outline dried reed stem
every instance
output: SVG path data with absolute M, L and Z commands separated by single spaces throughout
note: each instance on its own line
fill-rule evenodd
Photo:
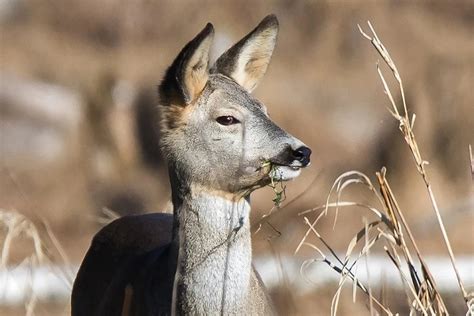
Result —
M 304 219 L 309 228 L 296 249 L 295 254 L 303 246 L 308 246 L 318 252 L 322 259 L 310 259 L 303 264 L 302 269 L 310 264 L 317 262 L 324 262 L 340 275 L 339 283 L 331 305 L 331 315 L 336 315 L 342 287 L 347 279 L 351 279 L 353 283 L 353 296 L 355 301 L 356 287 L 360 288 L 368 297 L 370 314 L 376 313 L 374 303 L 385 313 L 392 315 L 391 311 L 382 303 L 373 297 L 370 285 L 370 274 L 367 269 L 368 281 L 367 287 L 358 281 L 354 271 L 359 260 L 364 256 L 367 262 L 371 248 L 380 240 L 385 241 L 384 250 L 399 272 L 403 283 L 411 315 L 421 313 L 425 315 L 449 315 L 448 310 L 438 290 L 434 279 L 426 264 L 386 177 L 386 171 L 384 167 L 380 172 L 376 173 L 378 184 L 378 191 L 366 175 L 358 171 L 349 171 L 339 176 L 333 184 L 324 205 L 300 212 L 299 216 L 310 212 L 321 211 L 311 223 L 306 216 Z M 399 121 L 399 127 L 410 149 L 418 170 L 423 179 L 429 195 L 432 206 L 437 218 L 461 290 L 469 308 L 473 307 L 465 290 L 455 263 L 454 257 L 425 168 L 427 162 L 423 160 L 413 132 L 413 128 L 416 116 L 414 115 L 409 119 L 402 81 L 396 66 L 386 49 L 380 41 L 371 24 L 368 23 L 374 37 L 367 36 L 359 26 L 362 35 L 369 39 L 391 70 L 398 83 L 402 100 L 402 113 L 397 105 L 381 69 L 377 64 L 377 70 L 391 105 L 390 113 Z M 348 246 L 344 258 L 340 258 L 315 228 L 319 220 L 328 214 L 329 209 L 335 209 L 334 227 L 337 220 L 338 211 L 350 206 L 361 207 L 369 211 L 378 219 L 369 223 L 364 219 L 364 228 L 353 237 Z M 341 200 L 342 193 L 347 188 L 356 184 L 362 185 L 373 193 L 382 207 L 381 209 L 362 203 Z M 312 232 L 336 260 L 335 264 L 329 260 L 317 246 L 306 240 Z M 362 248 L 352 263 L 352 253 L 361 240 L 365 241 Z M 474 171 L 472 152 L 470 147 L 471 167 Z M 409 275 L 402 270 L 405 263 L 408 269 Z M 411 254 L 414 248 L 416 261 Z M 330 200 L 335 196 L 335 201 Z M 417 266 L 422 267 L 418 271 Z
M 407 143 L 410 149 L 418 170 L 422 177 L 428 192 L 431 204 L 436 216 L 444 241 L 446 247 L 461 291 L 465 302 L 469 303 L 469 296 L 465 288 L 460 276 L 450 242 L 431 186 L 425 167 L 428 162 L 422 159 L 413 131 L 413 128 L 416 117 L 414 114 L 410 122 L 408 115 L 407 106 L 402 81 L 400 75 L 396 66 L 387 50 L 378 37 L 370 22 L 367 23 L 372 33 L 372 37 L 366 34 L 358 24 L 359 30 L 364 37 L 370 41 L 392 72 L 398 84 L 402 99 L 402 104 L 404 113 L 400 115 L 396 102 L 378 64 L 377 65 L 377 70 L 393 110 L 389 112 L 399 121 L 399 128 L 404 136 Z
M 361 289 L 366 295 L 371 296 L 372 302 L 375 302 L 378 307 L 388 315 L 393 315 L 389 308 L 384 305 L 371 295 L 368 288 L 358 281 L 356 277 L 352 271 L 358 260 L 365 255 L 367 250 L 373 245 L 378 238 L 374 238 L 366 244 L 366 246 L 359 254 L 358 258 L 350 265 L 348 265 L 348 256 L 353 248 L 349 245 L 348 254 L 344 260 L 341 259 L 314 227 L 315 223 L 311 223 L 305 216 L 305 223 L 309 226 L 309 230 L 313 232 L 342 267 L 337 266 L 326 257 L 323 252 L 315 245 L 308 243 L 304 243 L 304 245 L 316 250 L 322 258 L 321 260 L 312 259 L 303 263 L 302 270 L 311 263 L 318 262 L 323 262 L 325 263 L 334 270 L 341 275 L 338 288 L 333 298 L 331 306 L 331 315 L 335 316 L 337 313 L 337 307 L 341 291 L 346 279 L 349 278 L 353 281 L 353 285 Z M 373 223 L 369 223 L 368 227 L 373 226 Z M 363 230 L 365 233 L 365 226 Z
M 435 281 L 429 270 L 417 245 L 414 237 L 390 187 L 385 176 L 386 172 L 385 167 L 381 171 L 376 173 L 380 185 L 380 189 L 383 193 L 387 207 L 390 207 L 395 214 L 394 220 L 398 223 L 395 225 L 400 233 L 394 234 L 399 236 L 395 243 L 402 249 L 405 259 L 409 266 L 416 289 L 418 292 L 421 283 L 414 268 L 414 261 L 411 256 L 402 231 L 402 225 L 406 232 L 411 243 L 414 248 L 422 268 L 422 270 L 425 280 L 429 282 L 430 289 L 434 296 L 441 311 L 445 311 L 447 313 L 446 307 L 437 289 Z
M 474 159 L 472 150 L 472 146 L 470 144 L 469 146 L 469 155 L 470 159 L 471 175 L 473 182 L 474 180 Z

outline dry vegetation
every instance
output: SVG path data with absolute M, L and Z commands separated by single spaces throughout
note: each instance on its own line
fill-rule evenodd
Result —
M 400 273 L 410 314 L 435 315 L 446 315 L 450 313 L 431 272 L 422 255 L 416 241 L 386 177 L 386 167 L 376 174 L 378 186 L 374 186 L 368 176 L 358 171 L 350 171 L 343 174 L 334 182 L 325 205 L 300 213 L 302 215 L 317 211 L 321 211 L 314 221 L 310 222 L 305 215 L 304 219 L 309 228 L 297 248 L 296 254 L 302 246 L 307 246 L 317 251 L 317 259 L 309 259 L 303 264 L 302 271 L 309 265 L 322 261 L 341 275 L 340 280 L 331 304 L 331 315 L 336 315 L 342 289 L 347 279 L 352 280 L 354 292 L 357 286 L 368 297 L 370 314 L 379 313 L 390 315 L 401 312 L 388 307 L 391 302 L 387 297 L 375 298 L 370 284 L 364 285 L 357 278 L 355 272 L 360 261 L 368 257 L 374 245 L 382 243 L 385 252 Z M 388 51 L 380 40 L 369 21 L 371 36 L 367 35 L 359 26 L 360 33 L 371 42 L 396 79 L 401 97 L 401 108 L 396 102 L 381 69 L 377 63 L 377 70 L 390 103 L 389 113 L 398 121 L 400 131 L 410 149 L 419 173 L 423 180 L 448 253 L 458 282 L 462 298 L 465 304 L 464 313 L 474 310 L 474 292 L 467 292 L 456 265 L 454 254 L 426 170 L 427 162 L 422 157 L 413 131 L 416 115 L 409 116 L 402 80 L 397 68 Z M 335 251 L 316 230 L 317 223 L 323 216 L 327 216 L 330 208 L 335 208 L 334 227 L 336 225 L 339 208 L 359 207 L 370 211 L 376 220 L 369 222 L 364 218 L 364 226 L 350 241 L 344 258 L 340 258 Z M 341 201 L 343 191 L 356 184 L 363 185 L 376 196 L 379 205 L 375 207 L 359 202 Z M 328 252 L 329 256 L 317 246 L 306 241 L 312 232 Z M 362 249 L 354 255 L 353 253 L 359 243 L 363 244 Z M 463 312 L 463 308 L 457 308 L 452 313 Z M 408 276 L 403 269 L 404 265 L 408 267 Z M 367 271 L 370 269 L 366 259 Z M 328 257 L 334 257 L 333 261 Z
M 466 151 L 473 142 L 474 121 L 472 117 L 474 66 L 474 47 L 471 34 L 474 26 L 474 5 L 470 2 L 427 1 L 422 3 L 382 2 L 277 1 L 273 2 L 231 1 L 213 2 L 133 1 L 17 0 L 12 7 L 0 12 L 2 87 L 12 77 L 62 86 L 76 93 L 81 101 L 77 125 L 65 126 L 36 113 L 26 112 L 0 98 L 0 189 L 2 265 L 12 268 L 19 265 L 79 263 L 94 232 L 116 214 L 102 210 L 109 209 L 121 215 L 169 209 L 166 171 L 157 151 L 156 113 L 154 109 L 154 87 L 175 54 L 206 22 L 212 21 L 216 27 L 217 51 L 221 51 L 269 12 L 273 12 L 280 18 L 281 30 L 275 55 L 264 82 L 256 91 L 257 97 L 265 103 L 275 121 L 310 146 L 314 153 L 311 167 L 295 182 L 256 192 L 252 199 L 255 224 L 255 254 L 291 255 L 307 231 L 304 243 L 320 248 L 329 244 L 334 253 L 323 252 L 325 260 L 341 274 L 341 283 L 298 296 L 285 281 L 273 294 L 283 314 L 326 315 L 337 310 L 339 315 L 366 315 L 371 310 L 407 313 L 411 310 L 429 314 L 447 308 L 453 314 L 464 313 L 470 284 L 458 293 L 440 293 L 422 258 L 428 255 L 474 255 L 473 189 L 474 165 Z M 410 275 L 401 270 L 406 292 L 400 293 L 388 287 L 383 290 L 353 280 L 352 265 L 376 254 L 386 254 L 393 259 L 394 267 L 408 265 Z M 381 86 L 372 68 L 374 57 L 356 25 L 370 19 L 385 40 L 403 76 L 403 83 L 391 59 L 380 45 L 381 58 L 395 77 L 384 79 Z M 68 314 L 67 302 L 40 303 L 32 296 L 25 308 L 0 308 L 1 315 L 21 315 L 35 307 L 35 315 Z M 63 140 L 65 145 L 52 159 L 36 148 L 49 148 L 45 139 Z M 352 281 L 368 298 L 353 303 L 343 284 Z M 300 247 L 300 260 L 314 257 L 315 247 Z M 396 120 L 389 120 L 385 107 L 387 100 L 384 91 L 389 93 L 389 110 Z M 70 271 L 57 271 L 68 284 L 71 280 Z M 352 210 L 354 206 L 369 210 L 368 216 Z M 417 143 L 414 137 L 414 117 L 409 113 L 417 113 L 416 127 Z M 351 240 L 347 257 L 339 255 Z M 304 214 L 308 221 L 297 215 L 308 208 L 314 211 Z M 22 148 L 11 152 L 7 141 Z M 325 214 L 334 209 L 337 222 Z M 338 177 L 328 198 L 328 186 Z M 352 169 L 361 170 L 357 173 L 339 174 Z M 366 177 L 384 167 L 373 179 Z M 384 282 L 372 279 L 372 284 Z
M 16 211 L 11 211 L 0 209 L 0 232 L 2 232 L 0 243 L 1 252 L 0 257 L 0 271 L 7 271 L 7 274 L 2 274 L 1 280 L 3 284 L 2 291 L 5 291 L 7 279 L 10 278 L 8 271 L 12 272 L 20 268 L 26 268 L 27 271 L 31 271 L 27 277 L 33 283 L 33 271 L 37 268 L 45 268 L 56 275 L 65 285 L 70 290 L 72 288 L 75 272 L 71 269 L 72 267 L 67 255 L 56 237 L 52 232 L 46 222 L 42 222 L 42 227 L 40 228 L 32 221 Z M 37 295 L 30 284 L 25 290 L 24 314 L 29 316 L 38 314 L 36 307 L 38 300 Z M 17 256 L 14 261 L 10 259 L 12 252 Z M 22 248 L 21 254 L 19 254 L 18 248 Z M 2 296 L 8 294 L 2 292 Z

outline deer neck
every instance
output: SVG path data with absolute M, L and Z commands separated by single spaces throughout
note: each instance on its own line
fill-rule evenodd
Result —
M 236 198 L 232 195 L 217 191 L 204 190 L 197 186 L 189 186 L 177 185 L 172 183 L 175 225 L 174 226 L 172 246 L 177 256 L 177 266 L 174 285 L 173 302 L 174 314 L 210 314 L 217 313 L 232 314 L 245 312 L 245 305 L 248 300 L 252 270 L 251 261 L 252 256 L 249 219 L 250 205 L 247 198 Z

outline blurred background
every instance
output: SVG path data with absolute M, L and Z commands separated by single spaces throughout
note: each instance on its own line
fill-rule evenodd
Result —
M 0 315 L 24 315 L 33 296 L 35 315 L 61 315 L 69 313 L 68 296 L 62 292 L 45 296 L 40 293 L 21 294 L 21 286 L 7 287 L 9 275 L 35 252 L 35 244 L 20 233 L 6 250 L 5 245 L 12 223 L 23 216 L 36 226 L 49 262 L 53 267 L 64 262 L 73 272 L 81 261 L 93 236 L 112 216 L 170 210 L 168 176 L 159 149 L 158 114 L 156 110 L 156 87 L 168 66 L 182 47 L 210 21 L 216 29 L 213 59 L 247 33 L 267 14 L 275 12 L 280 22 L 279 40 L 266 76 L 254 93 L 267 107 L 274 121 L 313 149 L 312 164 L 297 180 L 287 184 L 282 208 L 273 210 L 254 237 L 256 261 L 270 257 L 276 262 L 291 260 L 298 269 L 300 263 L 315 256 L 314 250 L 304 250 L 292 256 L 307 227 L 298 212 L 323 204 L 335 179 L 343 172 L 356 169 L 365 173 L 375 182 L 375 172 L 386 165 L 388 178 L 424 254 L 433 257 L 446 257 L 446 251 L 421 178 L 395 121 L 386 109 L 389 105 L 374 66 L 379 57 L 356 28 L 370 20 L 395 61 L 403 78 L 409 110 L 417 114 L 415 133 L 424 159 L 430 162 L 427 168 L 456 256 L 466 257 L 471 264 L 474 252 L 473 183 L 467 146 L 474 143 L 474 37 L 474 5 L 472 1 L 384 1 L 224 1 L 16 0 L 0 0 L 1 49 L 0 88 L 0 208 L 1 214 L 0 235 L 3 245 L 0 280 Z M 301 291 L 294 290 L 284 265 L 279 264 L 271 290 L 281 314 L 328 315 L 332 296 L 338 285 L 330 283 Z M 340 213 L 334 230 L 332 214 L 318 224 L 319 231 L 337 251 L 344 253 L 348 242 L 370 214 L 360 210 L 347 210 Z M 272 211 L 274 193 L 269 187 L 252 194 L 253 220 L 257 227 L 263 215 Z M 368 314 L 363 294 L 352 304 L 350 288 L 340 307 L 341 315 Z M 366 190 L 354 188 L 343 194 L 344 199 L 373 204 L 372 195 Z M 455 311 L 463 312 L 457 297 L 450 306 Z M 320 275 L 336 274 L 327 268 Z M 472 264 L 467 271 L 472 281 Z M 460 296 L 455 286 L 453 296 Z

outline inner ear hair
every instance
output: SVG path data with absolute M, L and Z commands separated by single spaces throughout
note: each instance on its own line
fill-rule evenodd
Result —
M 213 41 L 214 33 L 214 27 L 209 22 L 204 29 L 192 40 L 183 48 L 167 71 L 163 80 L 159 87 L 160 105 L 180 105 L 184 106 L 191 103 L 202 91 L 208 79 L 209 53 Z

